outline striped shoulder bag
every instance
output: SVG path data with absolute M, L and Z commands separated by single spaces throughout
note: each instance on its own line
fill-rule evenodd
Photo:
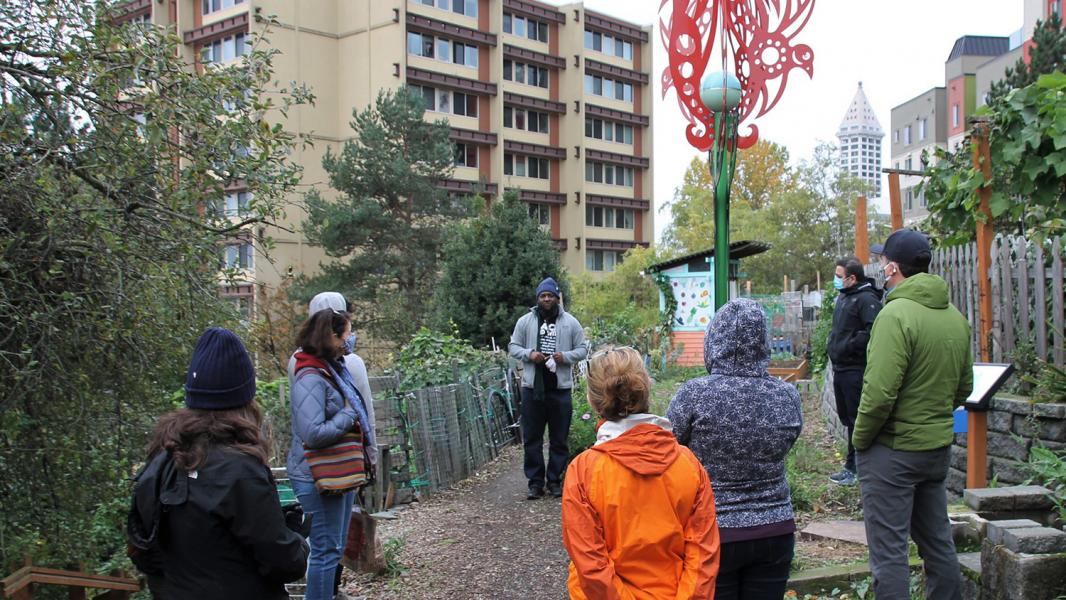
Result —
M 304 455 L 317 491 L 323 495 L 335 495 L 358 489 L 370 482 L 370 475 L 367 468 L 369 462 L 366 448 L 361 430 L 357 424 L 355 431 L 345 433 L 335 444 L 322 448 L 312 449 L 305 446 Z M 322 372 L 325 379 L 337 388 L 328 372 Z

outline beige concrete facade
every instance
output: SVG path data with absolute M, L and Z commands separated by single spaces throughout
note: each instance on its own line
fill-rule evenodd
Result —
M 535 213 L 548 215 L 545 223 L 569 272 L 610 270 L 625 250 L 653 240 L 652 95 L 652 26 L 641 27 L 584 9 L 581 3 L 554 6 L 530 0 L 318 0 L 309 3 L 281 0 L 132 0 L 130 4 L 158 25 L 174 24 L 185 43 L 182 52 L 189 61 L 199 60 L 203 47 L 265 32 L 267 44 L 279 52 L 274 58 L 275 78 L 283 87 L 293 82 L 308 85 L 315 95 L 315 105 L 295 107 L 282 122 L 287 131 L 311 137 L 313 147 L 296 147 L 291 158 L 304 168 L 301 193 L 312 187 L 333 196 L 321 161 L 327 150 L 337 151 L 353 135 L 349 125 L 353 111 L 365 109 L 381 91 L 406 85 L 432 88 L 435 101 L 425 118 L 448 120 L 455 143 L 469 145 L 473 166 L 457 166 L 452 178 L 440 186 L 459 195 L 479 190 L 492 199 L 513 188 Z M 271 227 L 276 246 L 269 258 L 257 255 L 248 267 L 249 284 L 225 291 L 241 298 L 251 295 L 254 282 L 271 289 L 293 274 L 313 274 L 326 258 L 321 250 L 309 245 L 300 234 Z M 298 232 L 305 215 L 301 196 L 294 196 L 287 207 L 283 227 Z M 409 41 L 432 39 L 433 58 L 411 50 Z M 610 140 L 586 136 L 586 118 L 591 132 Z M 224 48 L 222 61 L 235 58 Z M 527 129 L 518 129 L 519 111 Z M 548 127 L 530 127 L 530 118 Z

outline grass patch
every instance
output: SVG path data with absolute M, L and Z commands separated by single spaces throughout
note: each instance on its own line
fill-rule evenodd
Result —
M 383 547 L 384 570 L 382 576 L 389 579 L 394 579 L 400 576 L 406 571 L 406 567 L 399 561 L 399 556 L 406 544 L 406 539 L 402 537 L 389 538 L 384 542 Z

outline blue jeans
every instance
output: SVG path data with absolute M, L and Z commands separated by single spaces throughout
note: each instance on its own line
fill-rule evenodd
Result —
M 307 570 L 305 600 L 332 600 L 336 570 L 344 551 L 355 495 L 354 491 L 339 495 L 320 495 L 312 482 L 292 480 L 292 485 L 305 514 L 311 517 L 311 530 L 309 538 L 310 552 Z

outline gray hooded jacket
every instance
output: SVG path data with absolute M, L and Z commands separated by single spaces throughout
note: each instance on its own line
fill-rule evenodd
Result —
M 573 365 L 587 357 L 588 349 L 583 329 L 578 320 L 564 310 L 560 303 L 558 316 L 556 320 L 557 332 L 557 349 L 564 356 L 564 363 L 558 365 L 556 373 L 559 389 L 571 389 L 573 385 L 572 370 Z M 508 346 L 509 355 L 522 362 L 522 387 L 534 388 L 535 366 L 529 357 L 532 352 L 536 350 L 538 329 L 537 307 L 535 305 L 517 321 Z
M 671 401 L 667 414 L 679 442 L 691 449 L 707 471 L 715 496 L 716 517 L 721 528 L 743 528 L 786 522 L 794 518 L 785 471 L 785 457 L 800 434 L 802 423 L 801 399 L 795 387 L 769 375 L 767 369 L 770 357 L 765 314 L 759 304 L 749 299 L 737 299 L 726 304 L 715 316 L 706 333 L 704 349 L 705 362 L 709 375 L 685 382 Z

